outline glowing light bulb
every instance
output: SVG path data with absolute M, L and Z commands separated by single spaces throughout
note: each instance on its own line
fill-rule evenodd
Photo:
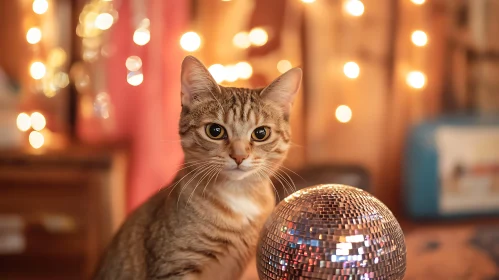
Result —
M 419 46 L 421 47 L 426 45 L 428 42 L 428 38 L 427 34 L 423 31 L 419 30 L 417 30 L 413 32 L 411 36 L 411 39 L 414 45 Z
M 150 40 L 150 33 L 149 29 L 142 27 L 141 27 L 136 30 L 135 31 L 133 35 L 133 40 L 137 45 L 142 46 L 147 44 Z
M 341 105 L 339 106 L 338 106 L 335 112 L 335 115 L 338 121 L 342 123 L 346 123 L 350 121 L 352 117 L 352 110 L 346 105 Z
M 31 123 L 31 126 L 34 130 L 39 131 L 45 128 L 46 124 L 46 120 L 44 116 L 41 113 L 37 112 L 33 112 L 31 115 L 30 119 Z
M 199 49 L 201 44 L 201 39 L 199 35 L 195 32 L 190 31 L 182 35 L 182 36 L 180 40 L 180 44 L 183 49 L 189 52 L 193 52 Z
M 225 71 L 226 71 L 224 66 L 220 64 L 212 64 L 208 69 L 210 73 L 218 84 L 224 81 L 225 79 Z
M 347 13 L 351 15 L 356 17 L 361 16 L 364 12 L 364 4 L 359 0 L 347 0 L 344 5 L 344 8 Z
M 29 136 L 29 142 L 31 146 L 35 149 L 38 149 L 42 147 L 45 141 L 44 137 L 40 132 L 36 131 L 32 131 Z
M 262 46 L 266 44 L 268 40 L 268 33 L 262 28 L 254 28 L 250 31 L 249 35 L 249 39 L 252 44 L 256 46 Z
M 360 68 L 357 63 L 353 62 L 346 62 L 343 68 L 344 75 L 345 74 L 348 78 L 353 79 L 358 78 L 358 77 L 360 73 Z
M 29 29 L 26 35 L 26 39 L 28 43 L 33 44 L 39 43 L 42 37 L 42 33 L 41 30 L 37 27 L 33 27 Z
M 56 49 L 52 49 L 49 54 L 47 59 L 49 64 L 55 67 L 57 67 L 61 66 L 66 62 L 67 56 L 66 52 L 61 48 L 54 48 Z
M 32 78 L 36 80 L 42 79 L 45 75 L 46 73 L 46 69 L 45 65 L 41 62 L 33 62 L 30 67 L 30 73 Z
M 304 3 L 313 3 L 317 0 L 300 0 Z
M 425 86 L 426 82 L 426 75 L 423 73 L 419 71 L 411 71 L 407 76 L 406 81 L 409 86 L 416 89 L 421 89 Z
M 225 80 L 229 82 L 236 82 L 239 77 L 237 70 L 235 65 L 229 65 L 225 67 Z
M 106 30 L 110 28 L 113 25 L 114 19 L 112 15 L 108 13 L 100 13 L 95 19 L 95 23 L 94 23 L 97 28 L 101 30 Z
M 130 71 L 139 71 L 142 66 L 142 61 L 140 57 L 136 56 L 132 56 L 128 57 L 125 63 L 126 68 Z
M 235 68 L 239 78 L 244 80 L 248 79 L 252 76 L 253 70 L 252 66 L 247 62 L 240 62 L 235 65 Z
M 17 118 L 16 123 L 17 126 L 20 131 L 26 131 L 30 129 L 31 125 L 31 121 L 30 116 L 25 113 L 20 113 Z
M 127 76 L 127 81 L 130 85 L 134 86 L 138 86 L 138 85 L 142 84 L 142 83 L 144 79 L 143 73 L 137 72 L 130 72 Z
M 249 37 L 249 33 L 247 32 L 238 32 L 233 38 L 233 43 L 236 47 L 244 49 L 249 47 L 251 46 L 251 42 Z
M 411 0 L 414 4 L 419 5 L 421 5 L 425 3 L 425 0 Z
M 277 68 L 280 73 L 284 73 L 291 69 L 292 67 L 292 65 L 290 61 L 286 60 L 280 60 L 277 64 Z
M 67 73 L 61 72 L 59 72 L 54 75 L 54 79 L 53 81 L 54 85 L 58 87 L 59 88 L 64 88 L 68 86 L 69 84 L 69 77 Z
M 34 0 L 32 6 L 33 11 L 37 14 L 44 14 L 48 9 L 48 1 L 46 0 Z

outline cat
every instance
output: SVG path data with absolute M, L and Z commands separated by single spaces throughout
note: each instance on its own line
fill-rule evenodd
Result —
M 179 130 L 184 157 L 184 169 L 179 170 L 173 185 L 158 192 L 135 210 L 123 224 L 105 253 L 94 276 L 94 280 L 137 280 L 144 279 L 191 280 L 230 280 L 239 279 L 255 256 L 259 233 L 275 204 L 275 197 L 269 177 L 282 163 L 290 145 L 290 128 L 289 121 L 292 104 L 301 84 L 302 72 L 301 68 L 294 68 L 283 74 L 264 89 L 251 89 L 219 86 L 204 65 L 192 56 L 188 56 L 182 61 L 181 76 L 181 111 Z

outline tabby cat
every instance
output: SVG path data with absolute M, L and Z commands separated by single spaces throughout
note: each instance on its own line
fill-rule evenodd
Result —
M 131 214 L 112 241 L 97 270 L 94 279 L 98 280 L 183 279 L 232 280 L 239 279 L 255 256 L 258 236 L 263 224 L 275 205 L 275 197 L 269 177 L 281 165 L 290 145 L 290 130 L 289 121 L 291 105 L 301 83 L 302 71 L 298 68 L 289 70 L 263 89 L 251 89 L 219 86 L 201 62 L 189 55 L 182 61 L 181 82 L 181 97 L 182 107 L 179 130 L 185 160 L 184 168 L 179 171 L 173 185 L 160 191 Z

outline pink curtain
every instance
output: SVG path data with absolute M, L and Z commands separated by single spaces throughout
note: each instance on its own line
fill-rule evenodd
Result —
M 154 193 L 170 182 L 182 157 L 178 133 L 178 120 L 180 112 L 180 67 L 184 54 L 179 45 L 179 40 L 188 22 L 189 1 L 169 0 L 148 0 L 147 15 L 151 23 L 151 40 L 146 46 L 139 46 L 133 43 L 132 36 L 133 32 L 131 6 L 130 0 L 123 0 L 119 13 L 119 19 L 111 32 L 112 42 L 116 42 L 116 51 L 106 64 L 107 90 L 113 105 L 113 114 L 109 120 L 99 120 L 98 122 L 112 121 L 111 129 L 102 129 L 103 125 L 96 125 L 96 120 L 80 119 L 78 125 L 80 139 L 93 142 L 106 142 L 125 141 L 131 144 L 130 170 L 128 175 L 127 210 L 132 210 Z M 143 64 L 144 82 L 136 87 L 129 85 L 126 80 L 127 71 L 125 67 L 126 58 L 132 55 L 141 57 Z

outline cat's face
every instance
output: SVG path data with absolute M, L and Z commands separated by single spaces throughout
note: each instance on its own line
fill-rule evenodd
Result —
M 294 69 L 284 74 L 265 89 L 255 90 L 218 86 L 204 66 L 196 59 L 188 56 L 184 61 L 182 67 L 182 111 L 180 123 L 180 133 L 186 164 L 192 163 L 194 168 L 198 168 L 200 178 L 204 175 L 210 176 L 219 172 L 221 176 L 231 180 L 241 180 L 251 175 L 263 178 L 271 174 L 284 158 L 288 150 L 290 143 L 289 111 L 294 97 L 299 87 L 301 80 L 301 69 Z

